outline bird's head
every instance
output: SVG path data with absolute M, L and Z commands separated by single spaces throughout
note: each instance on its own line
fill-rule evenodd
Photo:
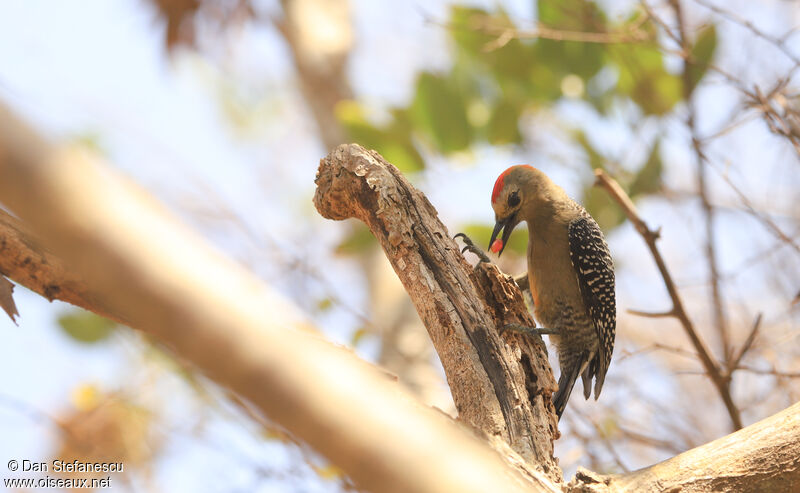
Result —
M 492 193 L 492 204 L 495 214 L 496 223 L 490 241 L 490 250 L 498 255 L 502 253 L 513 230 L 521 221 L 526 219 L 521 212 L 538 196 L 544 182 L 549 179 L 541 172 L 529 165 L 515 165 L 505 170 L 496 180 Z

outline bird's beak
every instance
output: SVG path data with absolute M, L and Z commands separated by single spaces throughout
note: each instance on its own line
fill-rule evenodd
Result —
M 490 239 L 490 251 L 497 253 L 499 258 L 505 248 L 508 240 L 514 228 L 517 224 L 516 217 L 516 212 L 503 219 L 498 219 L 496 223 Z M 501 239 L 495 241 L 498 235 L 502 231 Z

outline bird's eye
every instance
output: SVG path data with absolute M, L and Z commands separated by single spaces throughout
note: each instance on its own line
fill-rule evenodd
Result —
M 520 204 L 520 199 L 516 190 L 509 195 L 508 200 L 508 205 L 511 207 L 515 207 Z

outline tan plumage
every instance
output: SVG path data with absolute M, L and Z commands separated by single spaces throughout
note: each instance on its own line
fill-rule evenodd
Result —
M 588 213 L 542 172 L 530 166 L 514 166 L 505 171 L 497 180 L 492 196 L 492 206 L 495 212 L 497 223 L 492 239 L 502 230 L 502 242 L 499 246 L 500 253 L 513 229 L 520 222 L 527 222 L 529 231 L 528 254 L 528 276 L 536 320 L 542 327 L 558 330 L 558 335 L 550 335 L 550 340 L 556 345 L 561 372 L 558 391 L 553 399 L 557 414 L 561 416 L 577 376 L 583 374 L 585 398 L 590 396 L 592 378 L 596 377 L 594 395 L 599 396 L 613 349 L 616 316 L 613 265 L 600 229 Z

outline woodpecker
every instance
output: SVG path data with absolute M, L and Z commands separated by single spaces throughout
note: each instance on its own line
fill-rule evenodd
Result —
M 578 375 L 582 375 L 585 399 L 590 397 L 594 378 L 594 398 L 599 397 L 610 362 L 614 345 L 616 321 L 615 278 L 612 259 L 602 232 L 597 223 L 584 208 L 573 200 L 541 171 L 529 165 L 517 165 L 507 169 L 497 178 L 491 196 L 496 222 L 490 241 L 490 250 L 501 255 L 514 227 L 521 222 L 527 222 L 529 233 L 527 256 L 529 287 L 534 305 L 534 317 L 543 328 L 528 328 L 515 325 L 505 327 L 514 331 L 548 334 L 557 349 L 560 372 L 557 391 L 552 400 L 559 420 L 565 408 Z

